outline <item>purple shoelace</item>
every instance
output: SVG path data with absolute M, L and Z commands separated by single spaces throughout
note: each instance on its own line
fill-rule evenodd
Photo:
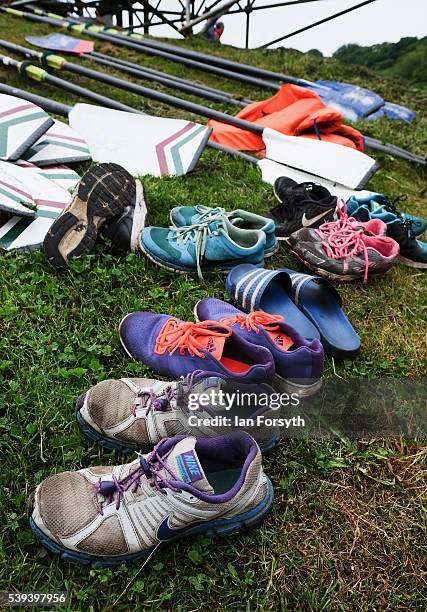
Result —
M 136 409 L 141 408 L 148 407 L 146 413 L 149 414 L 153 410 L 165 411 L 173 400 L 178 396 L 178 386 L 174 389 L 168 386 L 160 397 L 150 389 L 141 391 L 136 397 L 133 409 L 134 416 L 136 416 Z M 202 371 L 197 370 L 187 375 L 183 382 L 187 387 L 187 392 L 189 392 L 194 385 L 198 376 Z
M 113 475 L 111 480 L 105 480 L 99 479 L 95 486 L 97 494 L 104 495 L 107 505 L 115 501 L 116 509 L 119 509 L 123 495 L 128 490 L 136 491 L 140 485 L 140 480 L 144 476 L 150 481 L 149 485 L 159 491 L 169 488 L 175 491 L 180 491 L 180 489 L 171 484 L 171 480 L 176 481 L 180 480 L 165 462 L 173 449 L 172 447 L 165 455 L 160 455 L 159 448 L 163 443 L 161 440 L 154 448 L 152 452 L 146 459 L 143 455 L 139 460 L 139 465 L 126 476 L 120 479 Z M 103 515 L 103 506 L 104 502 L 98 502 L 98 512 Z M 163 470 L 171 476 L 170 480 L 165 478 L 161 473 Z

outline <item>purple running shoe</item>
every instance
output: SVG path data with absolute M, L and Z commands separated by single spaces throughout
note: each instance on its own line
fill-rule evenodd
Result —
M 173 317 L 146 312 L 136 312 L 127 315 L 120 323 L 119 332 L 121 343 L 129 356 L 148 365 L 157 373 L 174 379 L 200 369 L 210 375 L 219 375 L 225 379 L 250 383 L 265 382 L 271 380 L 275 374 L 274 362 L 271 352 L 262 346 L 255 347 L 240 335 L 235 333 L 228 325 L 209 320 L 199 323 L 185 322 Z
M 300 335 L 289 325 L 285 323 L 282 316 L 269 314 L 262 311 L 257 311 L 247 314 L 239 310 L 230 304 L 216 298 L 204 298 L 195 305 L 195 318 L 200 321 L 212 320 L 228 326 L 233 330 L 234 335 L 252 344 L 254 349 L 265 348 L 269 350 L 273 356 L 276 370 L 275 385 L 279 389 L 297 393 L 302 397 L 312 395 L 321 387 L 321 379 L 324 363 L 324 354 L 323 347 L 318 339 L 308 340 Z

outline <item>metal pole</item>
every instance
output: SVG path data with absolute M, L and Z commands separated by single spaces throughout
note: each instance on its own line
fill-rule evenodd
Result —
M 365 1 L 347 9 L 334 14 L 327 17 L 302 28 L 273 40 L 265 44 L 258 47 L 259 49 L 268 47 L 273 44 L 277 43 L 303 32 L 343 15 L 362 7 L 376 1 L 377 0 L 365 0 Z
M 214 9 L 208 11 L 202 15 L 199 16 L 190 21 L 180 29 L 180 33 L 185 34 L 186 31 L 190 29 L 194 26 L 208 19 L 219 16 L 226 13 L 231 7 L 240 0 L 229 0 L 225 4 L 218 6 Z
M 246 17 L 246 21 L 245 42 L 245 48 L 248 49 L 249 47 L 249 38 L 250 18 L 250 0 L 247 0 L 246 9 L 245 7 Z

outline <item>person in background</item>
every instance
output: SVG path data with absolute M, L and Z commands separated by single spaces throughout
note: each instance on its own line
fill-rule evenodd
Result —
M 214 40 L 219 41 L 224 31 L 224 24 L 220 21 L 216 22 L 212 19 L 208 28 L 203 34 L 204 37 L 209 40 Z

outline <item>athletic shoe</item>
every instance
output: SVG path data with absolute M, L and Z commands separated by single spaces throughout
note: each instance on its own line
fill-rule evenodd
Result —
M 224 219 L 176 229 L 152 227 L 145 228 L 141 234 L 140 247 L 147 257 L 162 267 L 173 271 L 184 272 L 192 272 L 196 270 L 200 279 L 204 278 L 202 272 L 212 270 L 228 271 L 239 263 L 251 263 L 261 266 L 264 260 L 265 232 L 258 230 L 243 230 Z
M 382 218 L 384 219 L 387 235 L 398 243 L 400 248 L 399 259 L 400 262 L 411 267 L 422 269 L 427 269 L 427 243 L 421 241 L 416 239 L 413 229 L 417 222 L 410 219 L 406 219 L 393 213 L 384 211 L 380 213 Z M 374 215 L 376 215 L 376 208 L 373 214 L 366 205 L 361 205 L 354 210 L 353 215 L 361 220 L 372 219 L 368 222 L 372 223 Z M 355 202 L 354 200 L 350 202 L 351 207 L 354 208 Z M 422 219 L 418 219 L 418 228 L 423 221 Z
M 296 332 L 291 326 L 285 323 L 282 316 L 269 314 L 261 311 L 256 311 L 249 314 L 244 313 L 230 304 L 216 298 L 204 298 L 195 305 L 195 318 L 200 321 L 209 320 L 215 320 L 230 327 L 234 334 L 257 347 L 261 346 L 269 350 L 273 356 L 275 365 L 276 375 L 274 381 L 274 386 L 290 393 L 298 393 L 302 396 L 307 396 L 316 392 L 321 386 L 321 379 L 324 363 L 324 354 L 322 345 L 318 339 L 309 341 Z
M 351 220 L 341 221 L 334 223 L 326 223 L 316 230 L 301 230 L 293 234 L 289 240 L 292 247 L 292 253 L 305 265 L 317 274 L 331 280 L 344 281 L 356 280 L 362 278 L 366 283 L 369 277 L 384 275 L 398 259 L 399 246 L 396 241 L 386 236 L 366 233 L 362 227 L 356 228 Z
M 272 449 L 280 437 L 277 429 L 263 425 L 257 425 L 259 415 L 263 415 L 263 420 L 276 417 L 275 411 L 269 408 L 235 401 L 229 406 L 220 401 L 220 394 L 224 397 L 228 392 L 230 398 L 236 387 L 219 377 L 211 376 L 195 372 L 178 381 L 171 382 L 149 379 L 134 379 L 104 380 L 93 387 L 79 397 L 76 406 L 76 416 L 79 427 L 85 435 L 107 449 L 125 452 L 137 451 L 148 452 L 162 439 L 185 433 L 196 436 L 213 437 L 230 432 L 234 426 L 234 419 L 232 424 L 209 422 L 219 416 L 237 416 L 254 420 L 255 425 L 241 428 L 249 432 L 259 444 L 262 452 Z M 251 393 L 271 395 L 274 391 L 268 384 L 244 385 L 239 384 L 239 391 Z M 207 406 L 197 400 L 202 396 L 212 397 L 212 402 Z
M 401 196 L 392 201 L 382 194 L 376 194 L 366 197 L 360 197 L 352 196 L 347 202 L 347 210 L 349 215 L 357 219 L 364 221 L 377 218 L 387 224 L 396 221 L 411 221 L 411 230 L 415 237 L 421 235 L 427 228 L 427 220 L 402 212 L 397 208 L 396 204 L 405 198 Z
M 103 234 L 110 239 L 113 245 L 118 251 L 135 252 L 139 249 L 139 239 L 143 228 L 149 225 L 149 220 L 147 208 L 144 197 L 143 186 L 140 180 L 136 180 L 136 199 L 124 209 L 121 214 L 113 218 L 104 225 L 103 230 Z
M 278 250 L 278 245 L 275 233 L 275 224 L 273 220 L 244 210 L 238 209 L 228 213 L 224 208 L 217 207 L 213 208 L 200 205 L 196 206 L 181 206 L 173 208 L 170 213 L 170 218 L 172 226 L 179 227 L 189 226 L 218 220 L 226 217 L 232 224 L 241 229 L 252 230 L 259 230 L 264 232 L 266 237 L 266 241 L 264 253 L 264 257 L 268 257 L 274 254 Z
M 122 167 L 113 163 L 94 164 L 83 176 L 76 188 L 70 203 L 53 223 L 45 237 L 43 245 L 46 254 L 50 262 L 55 266 L 66 267 L 71 259 L 81 255 L 86 254 L 93 250 L 99 229 L 107 220 L 120 214 L 128 206 L 135 202 L 136 189 L 134 178 Z
M 416 239 L 412 229 L 414 223 L 409 220 L 404 222 L 397 220 L 387 224 L 387 236 L 395 240 L 400 245 L 399 261 L 408 266 L 421 269 L 427 269 L 427 243 L 421 241 Z
M 179 436 L 162 440 L 151 453 L 142 455 L 131 463 L 109 467 L 96 467 L 51 475 L 39 485 L 28 501 L 29 526 L 44 546 L 64 560 L 85 565 L 108 566 L 147 559 L 158 546 L 167 541 L 204 533 L 210 536 L 232 534 L 247 526 L 255 525 L 266 515 L 273 501 L 273 489 L 270 481 L 263 471 L 261 453 L 256 443 L 248 434 L 237 433 L 211 439 Z
M 336 218 L 337 197 L 331 195 L 327 189 L 315 183 L 307 182 L 299 184 L 287 177 L 279 177 L 274 184 L 274 194 L 281 204 L 270 210 L 268 216 L 276 222 L 276 236 L 278 240 L 286 240 L 293 233 L 302 228 L 316 228 L 326 221 L 330 221 Z
M 213 321 L 205 321 L 201 323 L 185 322 L 173 317 L 146 312 L 137 312 L 126 315 L 120 324 L 119 331 L 121 343 L 129 356 L 148 365 L 155 372 L 168 378 L 179 378 L 199 369 L 210 375 L 218 375 L 229 380 L 251 383 L 269 381 L 274 375 L 274 362 L 270 351 L 262 347 L 255 347 L 233 332 L 229 326 Z

